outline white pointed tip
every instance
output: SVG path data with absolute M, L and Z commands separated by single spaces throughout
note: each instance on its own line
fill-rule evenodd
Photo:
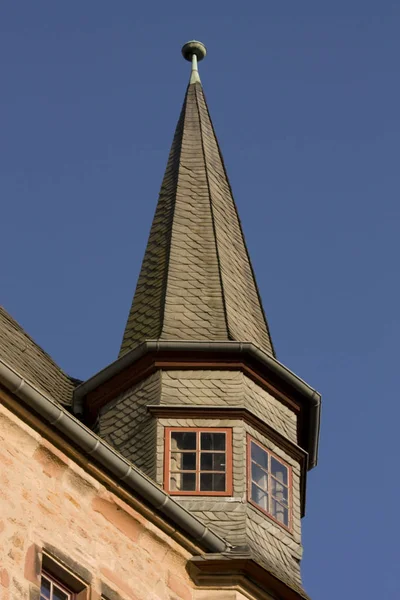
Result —
M 190 80 L 190 84 L 195 83 L 201 83 L 198 71 L 197 63 L 201 60 L 206 56 L 206 49 L 204 45 L 200 42 L 194 40 L 185 44 L 182 49 L 182 54 L 185 59 L 192 62 L 192 68 Z
M 201 83 L 198 70 L 197 57 L 194 53 L 192 59 L 192 69 L 191 73 L 190 84 L 199 83 Z
M 194 71 L 191 73 L 190 84 L 198 83 L 202 83 L 201 82 L 198 71 Z

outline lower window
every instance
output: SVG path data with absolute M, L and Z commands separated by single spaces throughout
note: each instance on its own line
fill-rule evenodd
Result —
M 73 593 L 57 582 L 49 575 L 42 573 L 41 577 L 40 596 L 40 600 L 72 600 L 76 597 Z
M 282 525 L 289 529 L 291 526 L 290 518 L 291 506 L 291 468 L 283 461 L 250 437 L 248 439 L 248 466 L 249 480 L 248 493 L 249 501 Z
M 232 495 L 232 430 L 216 428 L 165 428 L 165 487 L 168 492 L 175 495 Z
M 89 596 L 89 587 L 88 583 L 82 580 L 71 570 L 66 566 L 69 558 L 64 556 L 62 564 L 44 549 L 42 551 L 42 566 L 40 586 L 40 600 L 88 600 Z

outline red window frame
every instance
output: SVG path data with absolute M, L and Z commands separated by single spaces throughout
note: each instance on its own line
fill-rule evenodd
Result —
M 284 460 L 255 439 L 249 434 L 247 434 L 247 498 L 249 503 L 257 509 L 268 516 L 272 520 L 280 526 L 290 532 L 292 532 L 292 467 Z M 252 461 L 251 456 L 251 443 L 253 443 L 260 447 L 269 457 L 273 457 L 280 463 L 286 467 L 288 471 L 288 486 L 284 486 L 288 488 L 288 525 L 286 525 L 272 514 L 263 508 L 252 499 L 252 470 L 251 465 Z M 270 483 L 273 476 L 268 471 L 268 490 L 272 489 Z M 270 497 L 270 492 L 268 492 L 268 496 Z
M 233 491 L 232 468 L 232 428 L 194 427 L 183 428 L 181 427 L 165 427 L 164 434 L 164 449 L 164 488 L 170 495 L 191 496 L 232 496 Z M 171 432 L 196 432 L 196 490 L 192 491 L 179 491 L 170 489 L 170 465 L 171 443 Z M 225 481 L 226 487 L 225 491 L 201 491 L 199 488 L 199 479 L 200 473 L 209 473 L 209 471 L 200 471 L 200 455 L 201 451 L 199 441 L 201 432 L 225 433 L 226 437 L 226 445 L 225 449 L 226 459 Z

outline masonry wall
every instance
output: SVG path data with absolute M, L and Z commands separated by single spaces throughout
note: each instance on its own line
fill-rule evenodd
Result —
M 99 600 L 102 594 L 109 600 L 220 600 L 244 600 L 244 596 L 237 591 L 197 590 L 185 570 L 190 553 L 161 529 L 118 497 L 5 407 L 0 404 L 0 600 L 38 600 L 42 555 L 45 550 L 66 566 L 88 585 L 90 600 Z

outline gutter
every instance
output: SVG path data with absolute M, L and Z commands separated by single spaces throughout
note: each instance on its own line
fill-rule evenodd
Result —
M 83 398 L 91 391 L 141 358 L 148 353 L 153 352 L 174 351 L 191 352 L 214 352 L 218 353 L 246 355 L 256 360 L 289 386 L 304 399 L 309 408 L 309 432 L 308 437 L 309 469 L 313 468 L 317 463 L 320 427 L 321 395 L 276 359 L 249 342 L 238 342 L 234 341 L 218 342 L 178 341 L 164 341 L 148 340 L 131 350 L 75 389 L 73 400 L 73 410 L 75 414 L 83 414 Z
M 148 478 L 138 469 L 63 408 L 28 382 L 19 376 L 17 372 L 0 359 L 0 383 L 32 409 L 39 413 L 45 421 L 64 435 L 85 454 L 90 456 L 113 474 L 117 481 L 123 484 L 130 491 L 147 501 L 155 510 L 159 511 L 208 551 L 215 552 L 222 552 L 228 550 L 229 546 L 226 542 L 180 505 Z

